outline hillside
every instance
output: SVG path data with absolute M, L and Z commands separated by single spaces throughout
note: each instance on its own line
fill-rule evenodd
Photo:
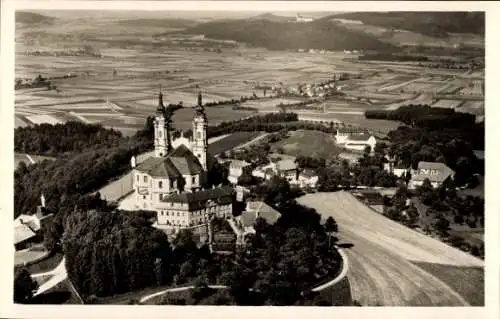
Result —
M 116 24 L 129 27 L 157 27 L 174 28 L 178 28 L 182 29 L 195 26 L 197 22 L 192 20 L 167 18 L 163 19 L 152 18 L 150 19 L 131 19 L 119 20 Z
M 288 22 L 294 19 L 290 17 L 281 16 L 270 13 L 265 13 L 263 14 L 262 14 L 249 18 L 249 20 L 264 20 L 276 22 Z
M 450 33 L 468 33 L 484 35 L 485 25 L 485 17 L 483 12 L 357 12 L 351 13 L 340 14 L 322 18 L 322 20 L 344 19 L 361 21 L 365 24 L 382 27 L 406 30 L 415 32 L 426 35 L 445 37 Z
M 200 24 L 194 27 L 186 29 L 181 33 L 194 34 L 203 34 L 207 37 L 222 40 L 232 40 L 245 43 L 251 46 L 262 47 L 272 50 L 301 49 L 315 49 L 338 50 L 350 49 L 367 50 L 386 50 L 395 47 L 391 44 L 382 42 L 375 37 L 358 31 L 350 30 L 329 21 L 316 21 L 309 23 L 277 22 L 259 19 L 261 20 L 233 20 L 217 21 Z
M 51 24 L 57 18 L 47 16 L 45 15 L 32 12 L 22 11 L 16 11 L 15 16 L 15 22 L 28 25 L 33 24 L 43 24 L 41 23 Z

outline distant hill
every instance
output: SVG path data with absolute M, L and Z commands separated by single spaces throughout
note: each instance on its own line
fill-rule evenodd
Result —
M 181 33 L 194 34 L 203 34 L 207 37 L 222 40 L 232 40 L 248 44 L 248 45 L 262 47 L 272 50 L 297 49 L 315 49 L 338 50 L 348 49 L 369 50 L 386 50 L 395 47 L 391 44 L 382 42 L 375 37 L 358 31 L 350 30 L 330 21 L 319 20 L 308 23 L 280 22 L 271 21 L 264 19 L 247 19 L 243 20 L 222 20 L 205 23 L 200 24 L 194 27 L 186 29 Z
M 15 14 L 15 21 L 16 23 L 29 24 L 35 24 L 50 23 L 55 22 L 53 21 L 57 18 L 47 16 L 45 15 L 32 12 L 22 11 L 16 11 Z
M 163 19 L 153 18 L 141 19 L 129 19 L 121 20 L 117 21 L 117 24 L 125 26 L 134 27 L 155 27 L 176 28 L 183 28 L 181 29 L 192 27 L 198 24 L 196 21 L 184 19 L 166 18 Z
M 275 22 L 288 22 L 294 19 L 295 18 L 289 17 L 276 15 L 271 13 L 266 13 L 262 14 L 249 18 L 249 20 L 265 20 Z
M 342 19 L 355 20 L 361 21 L 365 24 L 389 28 L 406 30 L 432 36 L 446 37 L 448 33 L 468 33 L 484 35 L 485 25 L 485 16 L 483 12 L 355 12 L 353 13 L 338 14 L 327 17 L 323 17 L 322 20 Z

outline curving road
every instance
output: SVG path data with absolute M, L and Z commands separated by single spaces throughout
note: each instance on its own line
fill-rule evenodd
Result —
M 298 199 L 301 204 L 315 208 L 325 218 L 331 216 L 335 218 L 339 225 L 339 236 L 342 242 L 354 244 L 352 248 L 345 250 L 349 263 L 349 271 L 347 275 L 351 286 L 352 298 L 363 305 L 372 306 L 468 306 L 467 302 L 455 291 L 436 277 L 421 269 L 411 262 L 426 262 L 446 265 L 484 267 L 483 261 L 439 241 L 394 222 L 374 212 L 349 193 L 345 192 L 308 194 Z

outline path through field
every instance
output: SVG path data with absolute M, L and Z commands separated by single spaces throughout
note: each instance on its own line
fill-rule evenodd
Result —
M 301 204 L 315 208 L 325 220 L 328 216 L 334 217 L 339 225 L 339 237 L 341 242 L 354 244 L 352 248 L 345 250 L 349 264 L 348 276 L 351 286 L 352 298 L 366 306 L 468 306 L 469 304 L 463 297 L 438 278 L 418 267 L 414 262 L 421 262 L 464 267 L 484 267 L 483 261 L 432 238 L 403 226 L 376 213 L 360 202 L 349 193 L 345 192 L 308 194 L 298 199 Z M 457 280 L 468 280 L 468 278 L 457 278 Z M 476 293 L 483 294 L 482 290 Z

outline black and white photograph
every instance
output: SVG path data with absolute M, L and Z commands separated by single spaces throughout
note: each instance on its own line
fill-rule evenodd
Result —
M 5 270 L 13 273 L 11 297 L 15 305 L 106 305 L 185 306 L 230 306 L 361 307 L 485 307 L 485 298 L 485 58 L 485 10 L 435 11 L 394 10 L 338 11 L 325 5 L 325 10 L 288 10 L 286 4 L 276 11 L 255 7 L 238 10 L 177 10 L 158 0 L 160 10 L 129 9 L 114 1 L 115 9 L 15 8 L 13 79 L 1 79 L 13 85 L 13 155 L 13 196 L 11 210 L 6 209 L 14 242 L 9 245 L 14 263 Z

